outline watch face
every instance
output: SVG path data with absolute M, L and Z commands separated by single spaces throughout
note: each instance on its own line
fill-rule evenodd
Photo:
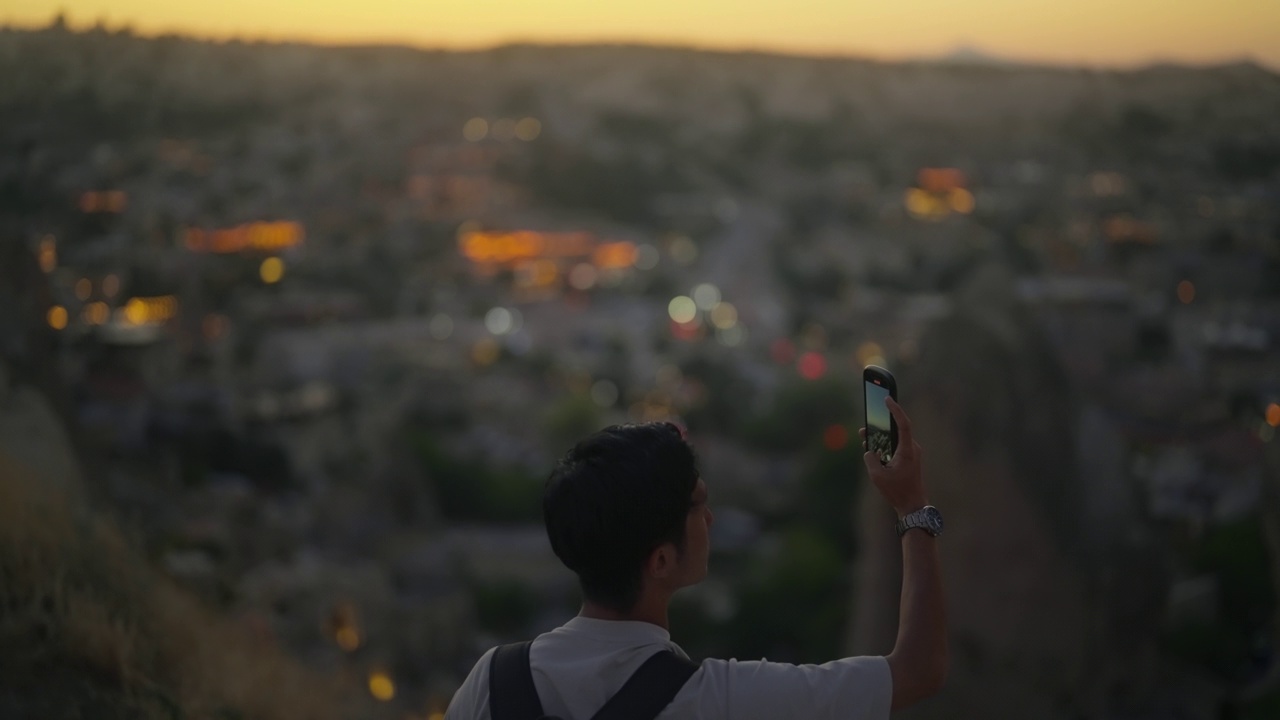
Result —
M 928 528 L 935 534 L 940 533 L 943 528 L 943 520 L 940 512 L 935 508 L 931 506 L 925 509 L 924 520 Z

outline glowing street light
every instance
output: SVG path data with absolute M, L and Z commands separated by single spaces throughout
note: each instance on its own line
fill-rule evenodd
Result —
M 670 318 L 677 323 L 684 324 L 692 322 L 697 315 L 697 306 L 694 300 L 690 297 L 681 295 L 674 298 L 669 302 L 668 310 Z
M 283 261 L 277 257 L 269 257 L 262 262 L 259 269 L 260 279 L 267 284 L 274 284 L 280 281 L 284 274 L 285 267 Z

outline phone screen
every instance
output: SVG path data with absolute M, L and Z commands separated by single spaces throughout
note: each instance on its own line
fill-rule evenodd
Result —
M 867 449 L 877 454 L 883 463 L 890 462 L 893 453 L 891 430 L 891 416 L 885 401 L 890 395 L 889 389 L 870 381 L 865 381 L 866 437 Z

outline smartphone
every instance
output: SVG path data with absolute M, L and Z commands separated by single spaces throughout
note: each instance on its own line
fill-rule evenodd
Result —
M 898 446 L 898 428 L 885 402 L 887 397 L 897 398 L 896 382 L 892 374 L 886 369 L 873 365 L 865 366 L 863 373 L 866 439 L 864 448 L 876 453 L 882 464 L 887 464 L 892 458 Z

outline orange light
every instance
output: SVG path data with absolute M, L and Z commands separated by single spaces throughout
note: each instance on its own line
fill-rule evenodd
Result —
M 1151 245 L 1158 242 L 1158 235 L 1152 224 L 1139 221 L 1128 215 L 1117 215 L 1104 220 L 1101 227 L 1106 240 L 1113 243 L 1131 243 Z
M 523 141 L 529 142 L 535 139 L 540 135 L 542 128 L 541 123 L 538 119 L 531 117 L 526 117 L 519 121 L 515 128 L 516 137 Z
M 831 425 L 824 430 L 823 437 L 823 441 L 826 448 L 832 451 L 836 451 L 846 447 L 848 440 L 848 433 L 844 426 L 840 425 Z
M 56 304 L 47 311 L 47 321 L 50 327 L 55 330 L 62 330 L 66 328 L 68 321 L 68 313 L 65 307 Z
M 1266 410 L 1266 422 L 1273 427 L 1280 427 L 1280 404 L 1274 403 L 1270 403 Z
M 88 304 L 83 311 L 83 316 L 87 324 L 94 325 L 101 325 L 107 321 L 109 314 L 109 309 L 104 302 L 99 301 Z
M 636 246 L 628 241 L 605 243 L 597 247 L 593 253 L 593 262 L 602 269 L 614 269 L 627 268 L 634 265 L 638 256 Z
M 586 232 L 566 232 L 556 233 L 525 230 L 505 232 L 472 230 L 459 232 L 459 251 L 474 263 L 517 264 L 536 258 L 571 257 L 582 257 L 591 255 L 595 248 L 594 238 Z M 620 248 L 612 253 L 626 252 Z
M 57 268 L 57 260 L 56 241 L 52 235 L 47 235 L 41 240 L 38 255 L 39 264 L 43 272 L 50 273 Z
M 305 238 L 305 233 L 301 223 L 290 221 L 278 222 L 253 222 L 230 228 L 210 230 L 198 228 L 187 228 L 185 235 L 185 246 L 193 252 L 224 254 L 234 253 L 250 250 L 262 252 L 276 252 L 301 244 Z
M 474 346 L 472 350 L 471 356 L 474 363 L 482 367 L 490 365 L 496 361 L 501 353 L 501 349 L 497 341 L 491 338 L 486 338 L 477 342 Z
M 80 278 L 75 285 L 75 294 L 78 300 L 84 301 L 88 299 L 92 292 L 92 282 L 87 278 Z
M 355 627 L 346 626 L 337 630 L 335 634 L 335 640 L 338 646 L 343 650 L 347 652 L 352 652 L 359 648 L 361 640 L 359 632 Z
M 1177 296 L 1180 302 L 1184 304 L 1189 304 L 1193 302 L 1195 297 L 1195 288 L 1193 283 L 1188 280 L 1182 280 L 1177 287 Z
M 121 213 L 127 205 L 127 196 L 125 192 L 117 190 L 111 191 L 89 191 L 82 193 L 78 203 L 81 210 L 86 213 L 100 212 Z
M 950 194 L 950 203 L 951 209 L 960 214 L 969 214 L 973 212 L 975 205 L 974 195 L 969 191 L 963 188 L 956 188 Z
M 125 209 L 127 202 L 127 195 L 122 191 L 109 191 L 102 194 L 101 204 L 110 212 L 117 213 L 121 212 Z
M 958 188 L 964 188 L 967 184 L 965 176 L 960 170 L 953 168 L 924 168 L 919 171 L 917 179 L 919 186 L 929 193 L 945 193 Z
M 517 283 L 520 287 L 531 288 L 540 288 L 550 286 L 558 280 L 560 273 L 556 262 L 548 259 L 539 259 L 524 262 L 517 266 Z

